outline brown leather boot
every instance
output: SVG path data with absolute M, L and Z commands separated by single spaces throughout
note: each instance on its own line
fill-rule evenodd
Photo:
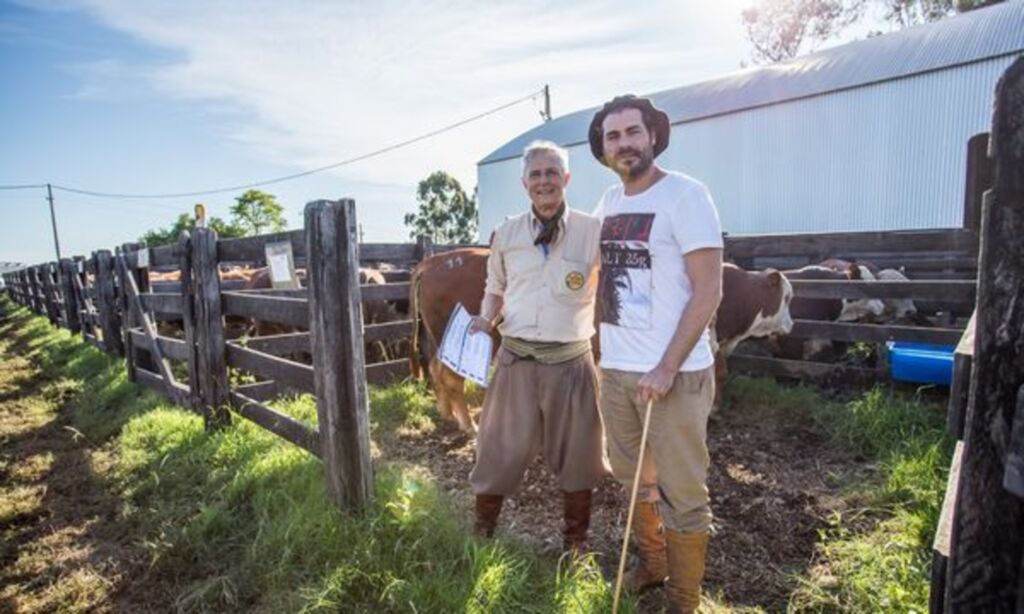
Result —
M 667 600 L 667 611 L 671 614 L 688 614 L 696 611 L 700 603 L 700 587 L 704 574 L 706 553 L 709 536 L 708 532 L 694 533 L 682 533 L 670 530 L 665 530 L 666 537 L 669 575 L 664 586 Z
M 477 494 L 476 499 L 475 510 L 476 514 L 475 527 L 475 532 L 477 536 L 489 538 L 493 537 L 499 515 L 502 507 L 504 496 L 500 495 Z
M 590 521 L 592 494 L 592 489 L 572 492 L 563 492 L 564 513 L 563 550 L 582 554 L 586 554 L 586 539 Z
M 648 502 L 638 501 L 634 510 L 633 527 L 633 539 L 638 551 L 638 561 L 627 573 L 623 582 L 624 590 L 637 593 L 648 588 L 661 585 L 668 575 L 668 568 L 665 537 L 657 502 Z

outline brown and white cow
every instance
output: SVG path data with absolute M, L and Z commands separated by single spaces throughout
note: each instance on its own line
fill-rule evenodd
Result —
M 798 320 L 827 321 L 862 321 L 881 313 L 884 307 L 881 301 L 877 299 L 810 298 L 797 296 L 791 301 L 790 312 L 793 319 Z M 824 358 L 835 351 L 834 344 L 829 340 L 788 338 L 784 337 L 774 340 L 770 345 L 771 352 L 777 357 L 792 359 L 803 359 Z M 791 280 L 842 281 L 862 279 L 865 274 L 873 276 L 865 267 L 849 263 L 845 269 L 839 270 L 825 266 L 813 265 L 794 270 L 784 271 L 785 276 Z
M 718 407 L 727 373 L 727 358 L 739 343 L 748 338 L 766 337 L 790 332 L 793 325 L 789 307 L 793 296 L 792 286 L 783 274 L 773 269 L 761 271 L 747 271 L 727 262 L 722 268 L 722 299 L 714 317 L 712 325 L 712 344 L 715 355 L 716 388 L 714 405 Z
M 374 299 L 363 301 L 363 324 L 376 324 L 390 322 L 399 319 L 396 309 L 389 301 Z M 252 321 L 249 330 L 250 335 L 261 336 L 284 334 L 296 331 L 293 327 L 272 322 Z M 366 345 L 366 364 L 382 362 L 392 359 L 387 344 L 383 341 L 377 341 Z M 256 270 L 246 283 L 245 290 L 270 289 L 272 285 L 269 269 L 265 267 Z M 380 271 L 366 267 L 359 267 L 359 284 L 364 285 L 386 284 L 386 279 Z M 298 267 L 295 271 L 297 279 L 304 285 L 306 277 L 306 270 Z
M 431 383 L 437 399 L 438 410 L 443 418 L 456 421 L 463 432 L 475 432 L 475 427 L 465 400 L 464 378 L 444 366 L 437 357 L 437 351 L 449 318 L 459 302 L 472 314 L 479 313 L 486 283 L 486 264 L 490 250 L 485 248 L 463 248 L 425 258 L 413 271 L 410 286 L 410 310 L 413 320 L 414 329 L 410 352 L 410 367 L 414 378 L 421 378 L 423 369 L 420 359 L 420 322 L 427 338 L 423 348 L 426 355 Z M 496 331 L 492 334 L 495 351 L 500 344 L 500 337 Z

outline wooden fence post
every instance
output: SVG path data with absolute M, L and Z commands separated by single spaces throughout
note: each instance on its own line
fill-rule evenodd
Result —
M 217 233 L 207 228 L 195 228 L 191 237 L 191 264 L 190 271 L 193 303 L 191 316 L 194 342 L 189 348 L 193 354 L 190 364 L 194 362 L 198 395 L 193 392 L 193 402 L 198 402 L 208 430 L 231 423 L 228 408 L 230 398 L 226 359 L 225 337 L 221 301 L 217 249 Z M 185 282 L 183 269 L 183 292 Z
M 36 265 L 29 268 L 29 276 L 31 292 L 31 310 L 38 315 L 42 315 L 44 311 L 41 296 L 41 284 L 39 276 L 39 266 Z
M 60 315 L 60 311 L 58 290 L 54 279 L 55 263 L 48 262 L 41 265 L 44 296 L 47 318 L 53 326 L 61 326 Z
M 306 205 L 305 224 L 308 271 L 310 326 L 322 454 L 329 494 L 342 509 L 363 510 L 372 498 L 373 488 L 368 415 L 369 409 L 365 371 L 361 295 L 358 274 L 358 241 L 354 201 L 347 199 L 339 201 L 315 201 Z
M 1024 186 L 1024 69 L 1024 58 L 1018 58 L 1002 76 L 997 87 L 991 138 L 996 172 L 990 199 L 986 196 L 982 218 L 974 361 L 958 494 L 953 524 L 946 606 L 950 612 L 1024 612 L 1024 484 L 1014 480 L 1013 471 L 1024 477 L 1024 437 L 1011 437 L 1011 432 L 1024 421 L 1024 299 Z
M 135 325 L 135 315 L 128 297 L 128 285 L 126 277 L 129 273 L 123 262 L 123 258 L 125 251 L 124 247 L 115 247 L 113 262 L 114 279 L 116 280 L 117 308 L 121 315 L 120 328 L 127 374 L 129 381 L 137 382 L 136 363 L 137 351 L 131 335 L 131 330 Z
M 65 258 L 60 261 L 60 275 L 61 285 L 64 297 L 64 316 L 67 328 L 74 334 L 79 333 L 82 329 L 78 302 L 73 278 L 77 273 L 76 263 L 71 258 Z
M 118 275 L 122 312 L 122 327 L 124 334 L 126 353 L 126 357 L 131 364 L 132 378 L 134 378 L 134 369 L 136 364 L 142 368 L 155 373 L 160 372 L 152 353 L 147 349 L 137 347 L 131 339 L 130 329 L 141 327 L 143 323 L 137 319 L 143 316 L 136 313 L 132 306 L 133 302 L 129 296 L 127 276 L 131 275 L 140 294 L 149 291 L 148 273 L 141 272 L 138 268 L 128 266 L 130 254 L 146 247 L 141 243 L 126 243 L 121 246 L 116 268 Z
M 192 272 L 192 245 L 190 233 L 186 230 L 179 237 L 177 245 L 177 253 L 179 261 L 182 307 L 182 321 L 185 340 L 188 350 L 189 402 L 192 410 L 201 414 L 203 405 L 199 389 L 198 361 L 196 339 L 194 307 L 194 292 Z
M 989 133 L 979 133 L 970 138 L 967 145 L 966 174 L 964 204 L 963 227 L 977 231 L 981 228 L 982 205 L 983 194 L 991 185 L 994 169 L 993 160 L 988 156 L 989 140 Z
M 125 354 L 125 348 L 121 336 L 121 320 L 118 314 L 118 302 L 114 286 L 113 259 L 110 250 L 98 250 L 94 255 L 96 266 L 96 279 L 97 309 L 103 337 L 103 346 L 106 351 L 120 357 Z M 129 378 L 134 381 L 134 371 L 129 368 Z

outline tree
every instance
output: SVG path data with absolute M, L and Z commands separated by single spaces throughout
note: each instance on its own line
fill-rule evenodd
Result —
M 817 46 L 863 18 L 870 8 L 879 9 L 884 20 L 898 29 L 941 19 L 956 13 L 968 11 L 997 3 L 1003 0 L 760 0 L 757 4 L 742 11 L 741 19 L 752 47 L 752 61 L 759 64 L 783 61 L 814 50 Z
M 468 243 L 474 240 L 477 229 L 477 213 L 475 191 L 472 199 L 467 195 L 456 178 L 443 171 L 436 171 L 418 184 L 417 194 L 418 212 L 404 215 L 404 224 L 410 228 L 410 237 L 415 238 L 419 235 L 429 236 L 434 241 L 440 243 Z
M 236 199 L 236 204 L 231 207 L 232 223 L 241 227 L 244 231 L 246 236 L 257 235 L 266 231 L 275 232 L 283 230 L 288 226 L 283 215 L 283 206 L 277 202 L 275 196 L 258 190 L 249 190 Z
M 139 239 L 148 246 L 153 247 L 175 243 L 183 231 L 190 230 L 195 227 L 194 217 L 188 213 L 182 213 L 168 228 L 149 230 Z M 210 217 L 207 221 L 207 226 L 217 232 L 219 238 L 234 238 L 246 236 L 244 231 L 238 224 L 226 222 L 219 217 Z
M 752 58 L 755 63 L 772 63 L 782 61 L 812 50 L 821 42 L 839 33 L 842 29 L 858 20 L 863 12 L 864 0 L 762 0 L 761 2 L 742 11 L 741 17 L 747 36 L 753 47 Z

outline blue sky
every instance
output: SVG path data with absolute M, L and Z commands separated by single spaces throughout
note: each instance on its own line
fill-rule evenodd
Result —
M 628 12 L 619 1 L 488 3 L 470 0 L 351 2 L 61 0 L 42 3 L 0 1 L 0 184 L 54 183 L 98 191 L 140 194 L 193 191 L 241 184 L 326 165 L 414 137 L 523 96 L 550 83 L 555 116 L 598 104 L 617 93 L 655 91 L 735 71 L 748 52 L 738 17 L 745 0 L 648 1 L 643 12 Z M 367 241 L 398 241 L 407 237 L 401 216 L 415 209 L 415 183 L 439 168 L 455 174 L 469 192 L 475 184 L 475 162 L 539 121 L 539 97 L 417 145 L 329 172 L 265 188 L 285 204 L 290 227 L 300 227 L 303 203 L 317 198 L 354 197 Z M 81 254 L 133 240 L 149 228 L 165 225 L 199 200 L 223 217 L 237 193 L 163 200 L 109 199 L 55 192 L 63 254 Z M 44 190 L 0 192 L 0 261 L 36 262 L 54 258 Z

